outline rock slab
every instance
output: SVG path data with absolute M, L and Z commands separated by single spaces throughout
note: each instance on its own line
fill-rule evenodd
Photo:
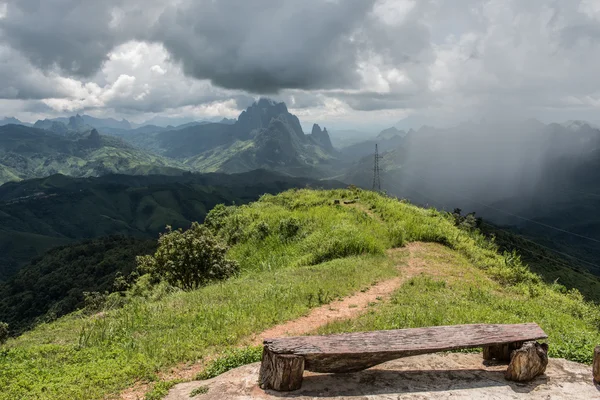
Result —
M 180 384 L 172 388 L 166 400 L 277 400 L 288 397 L 297 400 L 355 400 L 359 399 L 378 400 L 396 400 L 400 399 L 439 400 L 473 399 L 490 400 L 519 399 L 548 400 L 579 400 L 600 399 L 600 389 L 590 380 L 590 367 L 561 359 L 550 359 L 545 374 L 527 383 L 520 383 L 505 380 L 506 364 L 483 362 L 481 354 L 439 353 L 398 359 L 361 372 L 338 374 L 305 373 L 302 388 L 296 391 L 285 393 L 261 390 L 258 385 L 260 363 L 251 364 L 231 371 L 213 379 Z M 192 398 L 190 392 L 200 387 L 206 387 L 207 391 Z

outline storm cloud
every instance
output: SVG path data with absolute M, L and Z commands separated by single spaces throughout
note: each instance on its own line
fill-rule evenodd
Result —
M 163 1 L 159 0 L 0 0 L 0 98 L 21 103 L 25 100 L 42 102 L 59 114 L 92 109 L 105 114 L 138 114 L 213 109 L 226 110 L 228 116 L 235 115 L 248 99 L 265 94 L 290 102 L 290 107 L 325 118 L 355 111 L 372 112 L 373 118 L 398 118 L 408 113 L 426 115 L 440 122 L 477 116 L 525 114 L 532 117 L 557 116 L 593 117 L 600 106 L 600 83 L 596 71 L 600 62 L 600 4 L 594 0 L 519 1 L 515 0 L 280 0 Z

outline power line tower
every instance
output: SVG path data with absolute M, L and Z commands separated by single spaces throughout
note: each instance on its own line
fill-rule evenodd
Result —
M 384 157 L 379 155 L 378 149 L 378 145 L 376 144 L 375 148 L 374 163 L 374 168 L 373 183 L 372 190 L 380 192 L 381 190 L 381 184 L 380 173 L 379 160 Z

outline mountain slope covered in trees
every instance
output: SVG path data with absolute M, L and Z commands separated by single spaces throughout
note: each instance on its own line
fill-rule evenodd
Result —
M 202 221 L 208 211 L 218 204 L 244 203 L 255 200 L 264 193 L 276 193 L 294 187 L 339 187 L 341 183 L 289 177 L 262 170 L 233 175 L 215 174 L 190 174 L 178 176 L 151 175 L 147 176 L 109 175 L 97 178 L 73 178 L 59 175 L 0 186 L 0 249 L 4 250 L 0 255 L 0 279 L 5 278 L 26 262 L 39 255 L 48 248 L 77 240 L 117 234 L 138 237 L 154 237 L 168 225 L 176 228 L 189 226 L 192 221 Z

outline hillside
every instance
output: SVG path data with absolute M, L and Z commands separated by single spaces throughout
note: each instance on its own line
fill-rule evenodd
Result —
M 192 221 L 202 221 L 208 211 L 218 204 L 241 204 L 256 200 L 265 193 L 275 193 L 295 187 L 340 187 L 341 183 L 287 177 L 271 172 L 259 170 L 237 175 L 209 174 L 189 174 L 177 176 L 155 175 L 144 176 L 108 175 L 97 178 L 73 178 L 61 175 L 54 175 L 47 178 L 8 183 L 0 187 L 0 282 L 25 263 L 41 254 L 49 248 L 82 239 L 116 234 L 139 237 L 154 237 L 168 225 L 176 228 L 189 226 Z
M 289 112 L 285 104 L 262 98 L 241 113 L 236 121 L 225 120 L 219 123 L 192 123 L 176 127 L 146 126 L 130 130 L 99 129 L 104 133 L 116 135 L 137 147 L 183 163 L 188 170 L 210 172 L 239 173 L 261 168 L 272 170 L 294 176 L 322 177 L 338 159 L 327 130 L 315 125 L 310 134 L 305 134 L 297 117 Z
M 539 244 L 572 256 L 571 261 L 600 276 L 600 220 L 594 216 L 600 215 L 600 190 L 598 173 L 600 164 L 600 131 L 585 124 L 575 126 L 547 125 L 531 120 L 519 123 L 489 124 L 465 124 L 449 129 L 423 128 L 402 138 L 399 145 L 393 148 L 381 146 L 382 187 L 390 194 L 450 211 L 456 208 L 475 212 L 490 222 L 523 235 Z M 373 156 L 369 155 L 350 168 L 341 180 L 370 188 L 372 183 Z
M 44 177 L 59 173 L 66 175 L 82 177 L 91 176 L 99 176 L 110 173 L 145 174 L 153 173 L 172 174 L 180 174 L 186 169 L 181 163 L 137 149 L 117 138 L 100 135 L 93 129 L 84 133 L 75 132 L 60 134 L 47 130 L 17 125 L 0 125 L 0 184 L 4 182 Z
M 146 125 L 135 128 L 126 120 L 102 119 L 78 115 L 67 118 L 50 119 L 37 121 L 33 127 L 11 124 L 0 126 L 0 183 L 25 179 L 45 177 L 57 173 L 78 177 L 99 176 L 109 173 L 140 174 L 180 174 L 184 171 L 238 173 L 261 169 L 266 169 L 294 176 L 304 176 L 319 178 L 332 175 L 333 167 L 339 162 L 327 130 L 315 125 L 310 134 L 305 134 L 297 117 L 289 112 L 285 104 L 262 98 L 243 111 L 237 120 L 224 119 L 218 123 L 204 121 L 165 127 L 153 125 Z
M 0 285 L 0 320 L 10 324 L 12 334 L 17 335 L 40 322 L 48 322 L 83 307 L 85 303 L 84 292 L 104 294 L 115 290 L 113 283 L 118 272 L 125 277 L 135 270 L 135 255 L 151 254 L 156 248 L 156 240 L 119 236 L 111 236 L 58 247 L 53 249 L 19 269 L 16 274 Z
M 548 284 L 539 276 L 530 272 L 515 253 L 499 253 L 496 245 L 477 232 L 456 227 L 450 215 L 363 190 L 293 190 L 275 196 L 267 195 L 249 206 L 219 207 L 208 216 L 208 225 L 223 242 L 229 244 L 228 256 L 240 264 L 239 276 L 186 293 L 161 284 L 151 289 L 144 280 L 124 294 L 125 304 L 115 308 L 107 304 L 100 316 L 69 315 L 9 341 L 1 350 L 0 399 L 27 398 L 46 399 L 99 399 L 132 386 L 152 389 L 147 398 L 161 398 L 185 371 L 203 371 L 198 378 L 212 377 L 238 365 L 259 361 L 259 349 L 244 347 L 263 331 L 306 314 L 311 310 L 345 297 L 391 281 L 398 284 L 389 300 L 383 299 L 359 311 L 356 318 L 319 327 L 318 332 L 334 332 L 480 322 L 493 323 L 537 322 L 549 335 L 550 356 L 589 363 L 599 338 L 600 307 L 584 301 L 580 294 L 557 283 Z

